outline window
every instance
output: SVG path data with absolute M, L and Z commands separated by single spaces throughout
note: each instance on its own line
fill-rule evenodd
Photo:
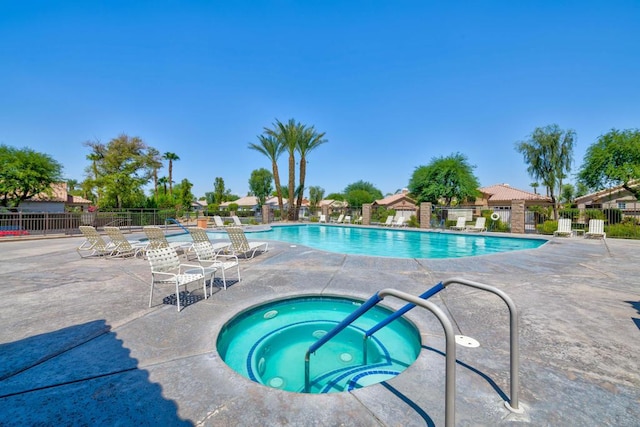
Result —
M 618 209 L 624 210 L 625 208 L 626 210 L 626 202 L 618 202 L 617 205 Z

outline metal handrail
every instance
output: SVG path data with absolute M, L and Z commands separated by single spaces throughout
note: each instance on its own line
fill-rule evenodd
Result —
M 392 296 L 409 302 L 411 307 L 406 309 L 405 312 L 417 305 L 430 311 L 437 317 L 443 327 L 445 335 L 445 427 L 453 427 L 455 424 L 455 364 L 456 360 L 455 339 L 453 328 L 449 320 L 441 309 L 434 304 L 419 297 L 392 289 L 383 289 L 375 294 L 360 307 L 346 318 L 337 326 L 310 347 L 305 356 L 305 380 L 304 391 L 308 393 L 310 388 L 310 354 L 314 352 L 330 339 L 347 326 L 372 308 L 387 296 Z M 441 284 L 438 285 L 426 292 L 434 292 L 434 288 L 439 288 Z
M 452 284 L 459 284 L 487 291 L 493 293 L 501 298 L 506 304 L 509 310 L 510 316 L 510 402 L 505 402 L 505 407 L 512 412 L 517 413 L 524 413 L 523 409 L 519 407 L 519 345 L 518 322 L 518 312 L 514 302 L 508 295 L 498 288 L 480 283 L 460 278 L 452 278 L 443 282 L 443 286 L 446 287 Z
M 177 219 L 173 218 L 166 218 L 165 220 L 165 224 L 166 226 L 167 222 L 172 222 L 179 226 L 181 228 L 186 232 L 188 233 L 190 231 L 180 223 Z

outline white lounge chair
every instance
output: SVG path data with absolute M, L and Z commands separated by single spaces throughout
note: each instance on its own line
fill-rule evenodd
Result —
M 241 279 L 238 256 L 231 254 L 220 254 L 209 241 L 194 242 L 193 248 L 197 256 L 198 262 L 203 266 L 207 268 L 214 267 L 221 271 L 224 289 L 226 290 L 227 288 L 226 276 L 225 271 L 235 267 L 237 270 L 238 283 Z M 211 295 L 213 290 L 213 280 L 211 283 Z
M 240 220 L 238 216 L 235 215 L 230 217 L 232 218 L 234 224 L 233 224 L 234 226 L 243 227 L 245 226 Z
M 573 233 L 571 229 L 572 221 L 570 218 L 560 218 L 558 221 L 558 227 L 556 231 L 554 231 L 554 237 L 557 236 L 566 237 L 570 237 L 574 234 Z
M 180 263 L 178 255 L 174 249 L 170 247 L 166 247 L 158 249 L 152 249 L 147 251 L 146 255 L 150 265 L 152 277 L 150 291 L 149 307 L 152 307 L 153 294 L 155 285 L 160 284 L 175 284 L 176 298 L 178 311 L 181 311 L 180 302 L 180 292 L 179 288 L 182 284 L 187 292 L 187 284 L 195 282 L 202 282 L 204 295 L 205 300 L 207 297 L 205 275 L 209 275 L 212 279 L 216 269 L 205 269 L 203 266 Z
M 226 241 L 220 241 L 212 242 L 207 233 L 204 229 L 197 227 L 193 227 L 188 230 L 192 238 L 194 244 L 200 242 L 206 242 L 212 245 L 213 248 L 216 254 L 217 253 L 224 251 L 230 248 L 232 242 Z
M 604 220 L 600 219 L 591 219 L 589 222 L 589 226 L 588 230 L 585 234 L 585 238 L 599 238 L 606 239 L 606 234 L 604 230 Z
M 216 227 L 220 228 L 224 228 L 225 226 L 224 222 L 223 221 L 219 215 L 215 215 L 213 216 L 214 222 Z
M 116 246 L 113 243 L 105 241 L 93 226 L 80 226 L 79 228 L 86 240 L 79 246 L 76 250 L 81 257 L 82 258 L 105 256 L 111 255 Z M 83 253 L 88 254 L 83 256 Z
M 404 217 L 400 216 L 399 216 L 392 222 L 391 226 L 396 227 L 402 227 L 406 226 L 405 221 L 406 223 L 406 219 Z
M 261 252 L 268 252 L 268 242 L 250 242 L 248 241 L 242 228 L 236 227 L 227 227 L 226 230 L 229 236 L 231 243 L 231 253 L 237 256 L 242 256 L 248 259 L 253 258 L 258 250 L 261 249 Z
M 476 222 L 474 225 L 468 226 L 464 229 L 467 231 L 476 232 L 481 232 L 486 231 L 486 218 L 484 217 L 478 217 L 477 219 L 476 217 Z
M 165 248 L 168 247 L 174 248 L 176 251 L 180 251 L 185 252 L 191 247 L 192 243 L 188 242 L 168 242 L 163 231 L 159 227 L 155 226 L 144 226 L 143 230 L 148 239 L 149 243 L 147 247 L 148 250 Z
M 394 216 L 392 215 L 388 215 L 390 216 L 387 216 L 385 223 L 381 224 L 385 226 L 391 226 L 393 224 Z
M 324 223 L 328 222 L 326 220 L 326 215 L 322 214 L 320 214 L 318 223 Z
M 350 224 L 351 222 L 351 216 L 347 215 L 345 216 L 344 217 L 342 223 L 345 224 Z
M 109 226 L 105 226 L 104 229 L 114 246 L 112 253 L 108 256 L 113 257 L 121 257 L 132 256 L 136 257 L 140 254 L 143 254 L 149 243 L 136 240 L 128 240 L 118 227 Z
M 457 222 L 455 226 L 451 226 L 449 227 L 451 230 L 464 231 L 466 227 L 466 218 L 464 217 L 458 217 L 457 220 Z
M 344 214 L 340 214 L 337 219 L 338 220 L 336 220 L 332 222 L 338 223 L 342 223 L 344 218 Z

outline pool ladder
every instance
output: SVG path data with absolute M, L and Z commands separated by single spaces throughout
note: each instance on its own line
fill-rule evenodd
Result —
M 459 278 L 451 278 L 434 286 L 418 296 L 413 295 L 393 289 L 387 288 L 379 291 L 370 298 L 329 332 L 309 347 L 305 355 L 305 381 L 304 392 L 308 393 L 310 389 L 310 356 L 341 331 L 376 305 L 387 296 L 395 297 L 409 303 L 380 322 L 366 332 L 363 338 L 363 357 L 365 365 L 367 360 L 366 343 L 369 336 L 415 307 L 419 306 L 432 312 L 439 321 L 445 331 L 445 426 L 450 427 L 455 426 L 455 373 L 456 353 L 454 332 L 451 322 L 440 308 L 426 300 L 452 284 L 457 284 L 482 290 L 495 294 L 505 302 L 509 310 L 510 316 L 510 400 L 504 403 L 507 409 L 515 413 L 522 413 L 523 409 L 519 407 L 519 354 L 518 315 L 516 306 L 508 295 L 501 290 L 494 287 L 480 283 Z

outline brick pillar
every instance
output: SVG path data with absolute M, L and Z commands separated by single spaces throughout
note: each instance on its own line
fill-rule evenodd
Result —
M 511 233 L 525 234 L 525 200 L 513 200 L 511 208 Z
M 365 225 L 370 225 L 371 223 L 371 212 L 372 204 L 363 204 L 362 209 L 362 224 Z
M 270 221 L 270 210 L 271 210 L 269 205 L 263 205 L 262 208 L 262 223 L 264 224 L 268 224 Z
M 329 221 L 329 206 L 327 205 L 323 205 L 321 210 L 323 215 L 324 215 L 328 223 Z
M 419 212 L 419 221 L 421 229 L 426 229 L 431 228 L 430 225 L 432 209 L 432 203 L 428 202 L 420 203 Z

